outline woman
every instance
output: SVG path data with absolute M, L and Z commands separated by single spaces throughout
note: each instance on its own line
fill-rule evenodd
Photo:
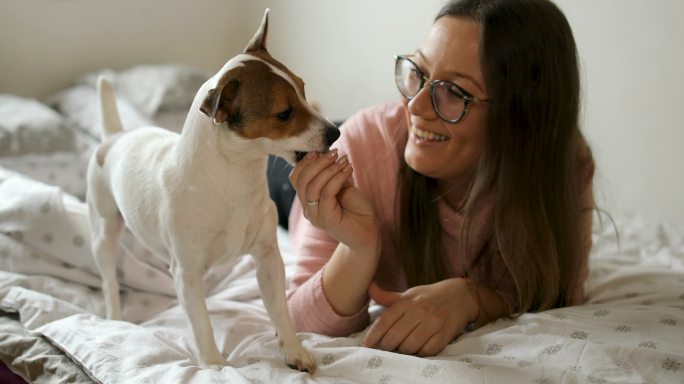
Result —
M 311 153 L 297 164 L 290 177 L 300 199 L 291 213 L 291 228 L 300 256 L 288 301 L 298 330 L 344 336 L 363 329 L 369 324 L 368 305 L 369 297 L 386 308 L 365 334 L 364 345 L 390 351 L 428 356 L 437 354 L 460 333 L 503 317 L 581 303 L 591 238 L 593 160 L 578 126 L 580 95 L 577 53 L 571 30 L 562 12 L 549 0 L 463 0 L 450 2 L 441 9 L 423 45 L 415 53 L 396 58 L 396 80 L 403 102 L 375 107 L 360 112 L 345 123 L 335 149 L 327 154 Z

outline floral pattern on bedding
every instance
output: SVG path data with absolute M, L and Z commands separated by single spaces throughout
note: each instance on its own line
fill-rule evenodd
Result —
M 96 382 L 157 383 L 208 383 L 212 382 L 283 383 L 442 383 L 458 381 L 473 383 L 684 383 L 684 270 L 684 227 L 656 224 L 633 218 L 618 221 L 621 247 L 617 246 L 612 226 L 597 227 L 585 305 L 527 314 L 515 320 L 503 319 L 458 338 L 436 357 L 421 358 L 360 347 L 363 332 L 349 337 L 335 338 L 303 333 L 304 346 L 312 350 L 319 368 L 313 377 L 287 368 L 278 350 L 274 332 L 260 300 L 250 257 L 241 258 L 231 269 L 212 271 L 205 282 L 210 289 L 207 301 L 220 349 L 230 365 L 220 371 L 200 369 L 194 361 L 193 341 L 184 315 L 173 294 L 172 284 L 162 265 L 157 265 L 133 238 L 125 238 L 119 268 L 124 290 L 123 299 L 126 322 L 103 320 L 104 309 L 98 279 L 89 256 L 89 234 L 83 204 L 56 189 L 8 173 L 0 174 L 0 309 L 17 313 L 24 329 L 50 341 Z M 291 276 L 294 256 L 285 232 L 278 232 L 288 271 Z

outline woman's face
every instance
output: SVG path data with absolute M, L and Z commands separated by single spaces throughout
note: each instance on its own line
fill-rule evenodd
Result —
M 409 123 L 409 133 L 404 155 L 407 164 L 417 172 L 439 180 L 457 184 L 469 184 L 484 145 L 486 118 L 486 103 L 471 103 L 465 116 L 455 124 L 447 123 L 437 115 L 432 104 L 429 82 L 436 80 L 446 80 L 457 84 L 477 99 L 486 99 L 487 95 L 479 60 L 479 24 L 473 20 L 447 16 L 439 19 L 435 22 L 425 41 L 412 58 L 428 80 L 421 91 L 409 101 L 403 99 Z

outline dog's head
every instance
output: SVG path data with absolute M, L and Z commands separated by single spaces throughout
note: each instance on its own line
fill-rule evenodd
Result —
M 268 8 L 259 29 L 248 44 L 243 53 L 233 58 L 212 79 L 213 83 L 199 108 L 202 113 L 213 120 L 218 129 L 228 129 L 244 139 L 257 139 L 266 146 L 266 150 L 270 153 L 282 157 L 290 163 L 298 162 L 308 151 L 326 151 L 339 136 L 338 129 L 309 105 L 305 98 L 303 81 L 269 54 L 265 46 L 268 29 Z

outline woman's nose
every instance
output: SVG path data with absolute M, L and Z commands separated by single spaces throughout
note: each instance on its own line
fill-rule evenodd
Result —
M 419 116 L 425 119 L 430 120 L 436 118 L 437 116 L 432 105 L 430 90 L 431 87 L 430 84 L 425 84 L 425 86 L 409 101 L 408 106 L 408 110 L 412 115 Z

